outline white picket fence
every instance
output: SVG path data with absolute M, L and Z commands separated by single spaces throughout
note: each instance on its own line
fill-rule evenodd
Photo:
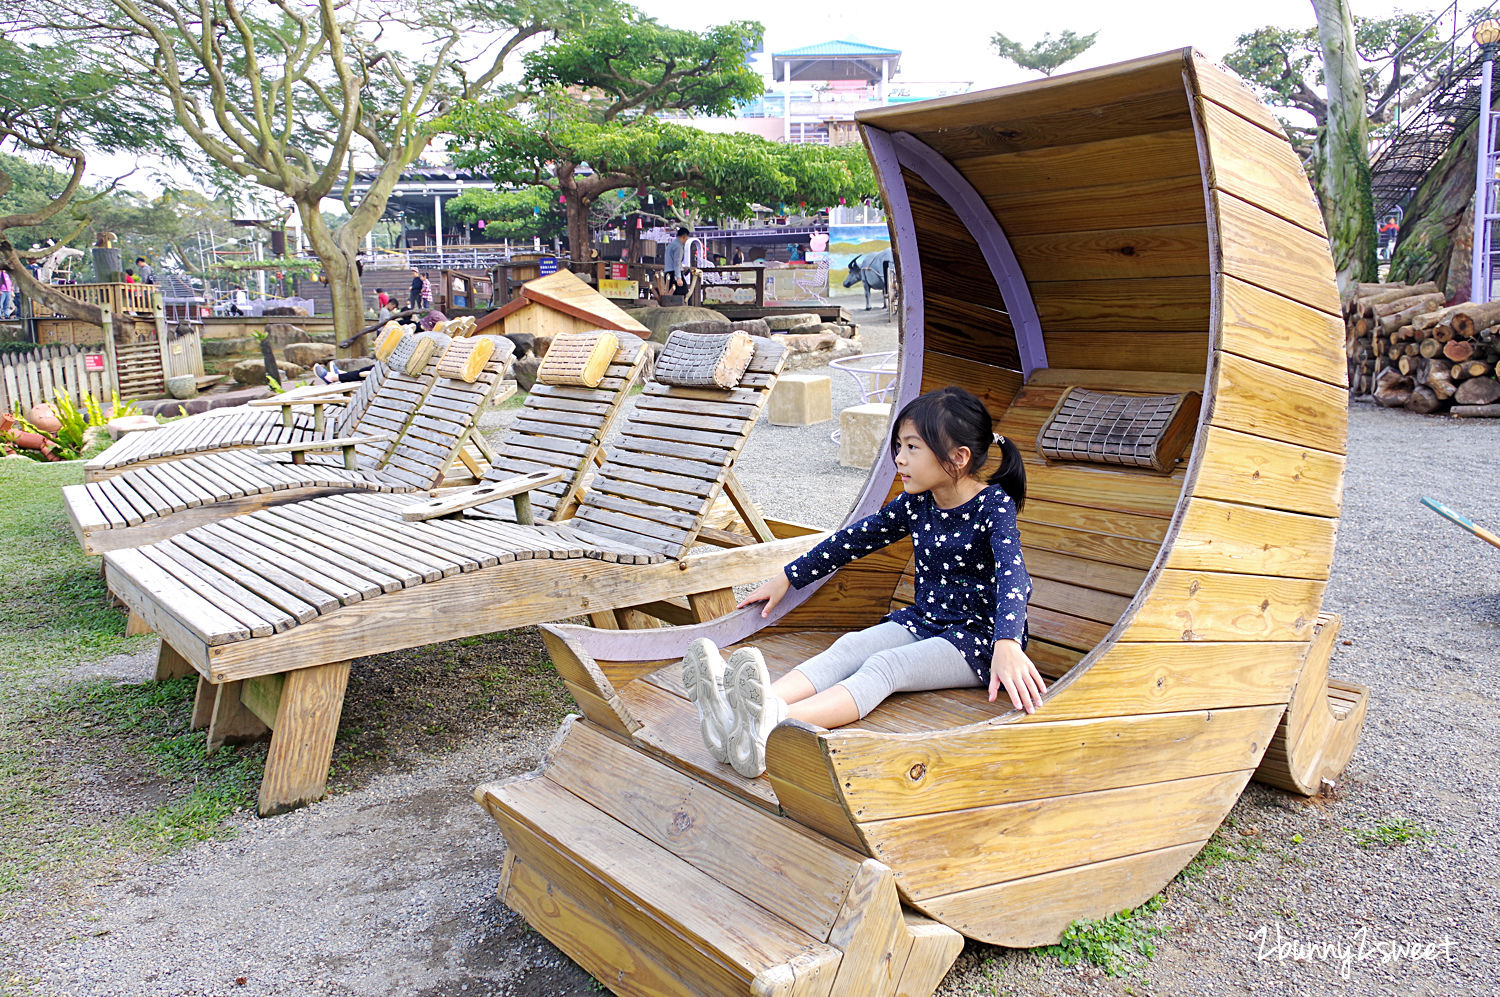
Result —
M 48 345 L 20 352 L 0 354 L 0 411 L 13 412 L 18 402 L 23 414 L 35 404 L 52 401 L 59 394 L 67 395 L 75 405 L 81 406 L 83 395 L 88 393 L 107 406 L 110 395 L 110 384 L 107 370 L 87 370 L 86 355 L 103 356 L 103 348 L 87 348 L 74 345 Z

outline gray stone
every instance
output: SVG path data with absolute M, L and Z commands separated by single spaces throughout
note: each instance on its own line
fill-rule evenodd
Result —
M 731 322 L 731 328 L 737 331 L 743 331 L 758 337 L 765 337 L 770 335 L 770 328 L 766 320 L 757 318 L 758 319 L 739 320 Z
M 787 372 L 803 370 L 821 369 L 834 360 L 861 354 L 864 348 L 858 339 L 846 339 L 834 337 L 832 346 L 812 352 L 789 354 L 783 369 Z
M 791 355 L 818 352 L 832 349 L 841 338 L 833 334 L 808 334 L 797 333 L 793 334 L 774 334 L 771 338 L 783 344 Z
M 681 331 L 694 334 L 722 334 L 730 331 L 730 326 L 722 322 L 695 321 L 681 323 L 672 331 Z
M 512 364 L 511 371 L 517 382 L 518 389 L 529 392 L 535 384 L 538 369 L 541 363 L 541 357 L 531 355 L 516 361 Z
M 804 327 L 797 330 L 799 334 L 811 333 L 824 334 L 832 334 L 841 338 L 852 338 L 858 335 L 857 326 L 825 322 L 813 327 Z
M 784 332 L 794 330 L 802 331 L 802 327 L 819 325 L 822 321 L 816 313 L 790 313 L 765 316 L 764 320 L 767 324 L 769 329 L 774 332 Z
M 229 337 L 227 338 L 206 339 L 202 340 L 202 352 L 204 357 L 221 357 L 237 355 L 252 352 L 258 349 L 256 340 L 250 337 Z
M 239 361 L 231 370 L 230 375 L 238 383 L 248 385 L 264 385 L 268 383 L 264 361 L 258 357 Z M 294 379 L 306 373 L 305 367 L 290 363 L 278 364 L 280 375 L 279 381 L 285 386 Z
M 671 331 L 682 328 L 685 324 L 706 323 L 705 331 L 726 332 L 730 330 L 729 320 L 719 313 L 710 309 L 688 306 L 667 307 L 651 306 L 633 310 L 630 315 L 651 330 L 650 340 L 664 343 Z
M 187 399 L 193 397 L 197 394 L 196 377 L 191 374 L 168 377 L 165 384 L 167 394 L 173 399 Z
M 518 361 L 536 352 L 535 336 L 530 333 L 508 333 L 503 336 L 512 342 L 515 348 L 514 360 Z
M 287 361 L 305 368 L 317 363 L 326 363 L 334 359 L 336 355 L 336 349 L 333 344 L 305 342 L 297 342 L 285 346 L 282 351 L 283 355 Z
M 118 439 L 129 432 L 153 430 L 157 429 L 160 425 L 154 417 L 145 415 L 121 416 L 109 420 L 106 425 L 106 429 L 112 439 Z

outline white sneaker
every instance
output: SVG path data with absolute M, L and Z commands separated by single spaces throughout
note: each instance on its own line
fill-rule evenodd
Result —
M 787 716 L 787 704 L 771 692 L 769 676 L 761 652 L 752 646 L 735 650 L 729 658 L 725 689 L 734 722 L 730 740 L 729 761 L 737 773 L 746 778 L 758 778 L 766 769 L 765 750 L 767 738 L 772 729 Z
M 722 764 L 730 761 L 729 742 L 733 717 L 724 691 L 725 664 L 716 646 L 707 639 L 701 638 L 692 642 L 685 652 L 682 665 L 682 678 L 688 696 L 697 708 L 700 720 L 700 732 L 711 755 Z

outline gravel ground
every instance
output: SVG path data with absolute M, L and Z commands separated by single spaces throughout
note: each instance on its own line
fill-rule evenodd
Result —
M 1325 608 L 1345 617 L 1333 672 L 1374 688 L 1363 739 L 1335 796 L 1310 802 L 1252 783 L 1220 835 L 1233 858 L 1173 883 L 1143 923 L 1162 929 L 1155 957 L 1121 978 L 1031 952 L 969 944 L 939 994 L 1478 994 L 1499 992 L 1490 970 L 1500 956 L 1497 880 L 1497 694 L 1487 676 L 1500 619 L 1499 553 L 1418 506 L 1424 493 L 1494 522 L 1482 500 L 1500 481 L 1500 450 L 1489 422 L 1436 419 L 1358 405 L 1351 414 L 1351 452 L 1343 521 Z M 235 839 L 203 845 L 64 897 L 35 886 L 31 915 L 6 926 L 13 962 L 0 977 L 0 994 L 115 995 L 261 994 L 564 995 L 596 993 L 591 980 L 496 901 L 493 891 L 504 843 L 469 795 L 475 783 L 529 769 L 553 731 L 549 724 L 474 727 L 454 749 L 381 769 L 315 806 L 269 821 L 243 818 Z M 746 485 L 771 515 L 833 526 L 864 482 L 864 472 L 838 468 L 827 425 L 800 429 L 760 426 L 740 464 Z M 1402 820 L 1432 837 L 1424 842 L 1360 848 L 1355 832 Z M 117 659 L 76 673 L 145 679 L 149 662 Z M 894 333 L 873 323 L 864 330 L 866 350 L 892 348 Z M 1387 957 L 1397 943 L 1433 946 L 1425 958 Z M 835 410 L 859 400 L 836 373 Z

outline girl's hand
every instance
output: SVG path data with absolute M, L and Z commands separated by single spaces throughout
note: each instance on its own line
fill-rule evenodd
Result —
M 765 606 L 761 613 L 762 618 L 766 618 L 790 589 L 790 583 L 784 572 L 779 574 L 763 583 L 745 598 L 736 608 L 743 608 L 753 603 L 760 602 L 766 602 Z
M 1004 685 L 1009 694 L 1013 707 L 1031 714 L 1041 707 L 1046 685 L 1038 670 L 1016 640 L 1006 639 L 996 642 L 993 654 L 988 698 L 990 702 L 996 701 L 1000 687 Z

